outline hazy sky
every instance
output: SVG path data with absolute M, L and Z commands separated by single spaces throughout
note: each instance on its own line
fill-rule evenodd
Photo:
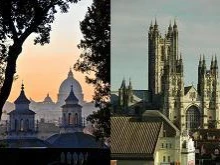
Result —
M 218 58 L 218 65 L 220 60 L 220 36 L 219 32 L 220 26 L 220 12 L 219 8 L 220 4 L 220 0 L 141 0 L 112 0 L 111 4 L 111 80 L 112 90 L 117 90 L 124 76 L 128 83 L 129 76 L 132 80 L 134 89 L 148 89 L 147 79 L 148 81 L 148 30 L 152 19 L 153 23 L 156 16 L 160 31 L 163 37 L 171 19 L 173 25 L 174 18 L 176 18 L 179 32 L 179 51 L 182 53 L 184 65 L 185 85 L 197 84 L 197 68 L 200 54 L 205 54 L 207 67 L 209 67 L 211 58 L 212 55 L 216 54 Z
M 88 6 L 90 6 L 93 0 L 82 0 L 76 4 L 72 4 L 70 9 L 68 13 L 62 14 L 57 14 L 56 19 L 52 26 L 51 39 L 50 43 L 43 46 L 37 45 L 33 45 L 33 39 L 34 35 L 31 35 L 25 43 L 24 45 L 22 54 L 19 56 L 17 64 L 17 73 L 19 77 L 14 83 L 12 89 L 11 94 L 8 100 L 13 101 L 19 96 L 22 80 L 24 80 L 26 96 L 33 99 L 37 101 L 42 101 L 45 97 L 48 92 L 54 101 L 58 100 L 57 99 L 57 95 L 59 87 L 63 80 L 67 78 L 70 66 L 71 68 L 78 58 L 81 52 L 77 47 L 79 43 L 82 36 L 79 26 L 79 22 L 83 20 Z M 82 84 L 85 100 L 91 100 L 93 92 L 93 86 L 85 84 L 84 75 L 79 72 L 74 72 L 74 77 Z

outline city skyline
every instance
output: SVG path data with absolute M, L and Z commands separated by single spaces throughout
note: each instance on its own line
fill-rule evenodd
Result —
M 10 95 L 7 101 L 13 102 L 19 95 L 21 87 L 22 81 L 24 81 L 25 89 L 26 94 L 28 98 L 31 98 L 36 101 L 42 101 L 46 97 L 47 93 L 49 93 L 53 101 L 56 101 L 59 87 L 63 80 L 67 78 L 70 67 L 73 68 L 73 66 L 82 51 L 77 48 L 77 46 L 80 42 L 83 37 L 80 30 L 80 21 L 83 21 L 85 15 L 87 11 L 87 7 L 91 6 L 93 0 L 86 0 L 81 2 L 75 3 L 70 5 L 70 8 L 68 13 L 61 14 L 59 13 L 55 15 L 55 20 L 52 25 L 51 38 L 50 43 L 43 46 L 33 44 L 35 34 L 31 34 L 27 40 L 24 44 L 22 52 L 18 58 L 17 65 L 17 71 L 18 79 L 14 81 Z M 82 86 L 84 97 L 86 101 L 91 101 L 94 89 L 93 86 L 85 83 L 85 75 L 72 69 L 73 70 L 74 78 L 79 81 Z
M 171 21 L 172 26 L 175 18 L 177 23 L 179 34 L 179 51 L 182 54 L 184 67 L 185 86 L 193 84 L 196 86 L 197 82 L 197 71 L 200 55 L 205 54 L 207 67 L 210 67 L 212 55 L 216 55 L 219 63 L 220 57 L 220 49 L 218 44 L 220 40 L 218 36 L 218 28 L 220 24 L 220 12 L 217 7 L 220 3 L 220 2 L 213 0 L 208 2 L 204 0 L 199 1 L 179 0 L 178 1 L 172 0 L 165 1 L 159 0 L 155 1 L 145 0 L 147 1 L 139 0 L 134 2 L 130 0 L 128 1 L 123 0 L 119 1 L 113 0 L 111 6 L 112 11 L 111 20 L 111 32 L 112 36 L 111 53 L 111 86 L 113 91 L 117 91 L 124 77 L 128 83 L 129 78 L 131 78 L 133 89 L 148 89 L 148 32 L 151 22 L 155 23 L 155 17 L 159 26 L 159 30 L 163 37 Z

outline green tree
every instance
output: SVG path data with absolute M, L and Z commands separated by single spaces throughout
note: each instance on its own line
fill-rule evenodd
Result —
M 86 82 L 95 86 L 95 93 L 93 98 L 96 102 L 96 106 L 100 108 L 98 111 L 88 117 L 87 119 L 96 125 L 96 129 L 95 134 L 97 138 L 108 137 L 110 136 L 110 102 L 109 104 L 110 98 L 110 0 L 93 0 L 91 7 L 89 7 L 84 19 L 80 24 L 82 35 L 83 33 L 83 38 L 77 48 L 84 50 L 74 67 L 77 71 L 81 71 L 83 73 L 87 73 Z M 95 73 L 95 77 L 89 76 L 90 73 Z
M 4 104 L 8 98 L 10 93 L 15 73 L 16 73 L 16 62 L 18 57 L 22 51 L 23 44 L 28 37 L 33 33 L 37 34 L 37 36 L 34 40 L 34 44 L 39 44 L 43 45 L 50 42 L 50 37 L 51 25 L 53 22 L 55 17 L 54 16 L 58 8 L 63 13 L 68 12 L 70 2 L 71 3 L 76 3 L 80 0 L 1 0 L 0 3 L 0 60 L 4 59 L 3 60 L 3 73 L 1 70 L 2 84 L 0 94 L 0 118 L 2 115 L 2 109 Z

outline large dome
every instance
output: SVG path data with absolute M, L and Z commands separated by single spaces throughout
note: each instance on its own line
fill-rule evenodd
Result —
M 77 132 L 73 133 L 67 133 L 57 134 L 53 135 L 46 140 L 49 143 L 54 147 L 57 148 L 100 148 L 101 146 L 101 142 L 96 140 L 94 136 L 87 134 L 82 133 L 84 132 Z
M 68 74 L 68 76 L 61 84 L 59 90 L 58 99 L 58 103 L 63 104 L 64 104 L 64 100 L 66 99 L 69 94 L 71 90 L 71 86 L 73 86 L 73 91 L 79 101 L 82 102 L 83 100 L 82 88 L 79 82 L 73 77 L 73 73 L 71 69 Z

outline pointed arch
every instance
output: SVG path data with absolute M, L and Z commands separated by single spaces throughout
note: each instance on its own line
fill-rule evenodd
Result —
M 29 121 L 30 120 L 26 119 L 25 124 L 25 129 L 27 132 L 30 128 L 29 125 Z
M 71 123 L 71 113 L 68 113 L 68 125 L 72 124 Z
M 200 127 L 201 123 L 201 115 L 199 110 L 198 107 L 197 107 L 194 105 L 190 106 L 186 111 L 186 128 L 189 129 L 196 129 Z
M 79 125 L 79 124 L 78 121 L 79 123 L 78 119 L 78 115 L 79 114 L 75 113 L 75 125 Z
M 20 131 L 24 131 L 24 120 L 22 118 L 20 121 Z
M 14 121 L 14 130 L 17 131 L 18 127 L 18 122 L 16 118 Z

